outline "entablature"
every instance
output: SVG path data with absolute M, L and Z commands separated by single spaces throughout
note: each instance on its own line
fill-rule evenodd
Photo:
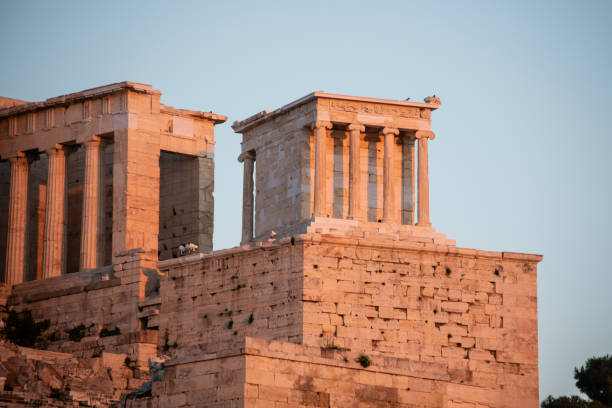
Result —
M 394 127 L 416 130 L 423 129 L 430 129 L 430 121 L 431 111 L 437 109 L 441 103 L 440 99 L 434 96 L 427 97 L 424 102 L 418 102 L 353 96 L 327 93 L 323 91 L 316 91 L 273 111 L 264 110 L 241 121 L 235 121 L 232 126 L 233 130 L 237 133 L 244 133 L 265 122 L 296 108 L 301 105 L 316 101 L 317 105 L 317 120 L 325 120 L 349 123 L 354 122 L 360 122 L 365 125 L 374 125 L 381 124 L 391 119 L 399 125 Z
M 161 93 L 150 85 L 132 82 L 121 82 L 47 99 L 42 102 L 27 103 L 6 108 L 0 110 L 0 158 L 12 157 L 19 152 L 36 150 L 42 151 L 57 144 L 84 143 L 95 136 L 108 135 L 120 130 L 135 129 L 160 135 L 160 149 L 186 154 L 198 154 L 202 152 L 213 152 L 214 146 L 213 126 L 225 122 L 227 117 L 210 112 L 178 109 L 159 103 Z

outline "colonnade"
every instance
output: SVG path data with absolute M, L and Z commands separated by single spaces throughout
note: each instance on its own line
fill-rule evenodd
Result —
M 327 146 L 327 139 L 334 124 L 328 121 L 316 121 L 312 125 L 315 135 L 314 186 L 313 197 L 313 217 L 327 217 L 327 176 L 326 172 Z M 395 190 L 402 187 L 395 185 L 397 178 L 394 173 L 395 137 L 399 135 L 399 129 L 391 127 L 379 127 L 379 134 L 383 140 L 383 223 L 396 223 L 397 206 Z M 361 177 L 360 148 L 361 136 L 365 131 L 365 126 L 360 123 L 350 123 L 337 126 L 345 126 L 350 135 L 349 148 L 348 219 L 359 220 L 362 213 L 361 202 L 361 190 L 362 182 Z M 423 227 L 430 227 L 429 208 L 428 151 L 428 140 L 436 137 L 431 130 L 417 130 L 410 132 L 412 144 L 415 139 L 418 143 L 417 197 L 418 219 L 416 226 Z M 253 178 L 255 153 L 251 151 L 240 154 L 239 161 L 244 162 L 242 244 L 247 243 L 253 239 L 253 217 L 254 187 Z
M 64 230 L 66 226 L 65 214 L 66 162 L 66 147 L 59 144 L 45 151 L 48 157 L 46 208 L 43 240 L 42 279 L 61 276 L 64 259 Z M 14 157 L 9 158 L 11 175 L 10 180 L 9 215 L 7 237 L 6 274 L 6 283 L 11 284 L 22 283 L 24 278 L 25 256 L 25 248 L 27 225 L 28 180 L 29 162 L 25 153 L 21 152 Z M 97 136 L 84 143 L 85 153 L 85 166 L 83 190 L 80 261 L 80 270 L 97 267 L 98 229 L 98 215 L 100 176 L 100 149 L 101 141 Z
M 395 185 L 397 178 L 394 173 L 394 142 L 395 136 L 399 135 L 399 129 L 390 127 L 384 127 L 378 130 L 383 142 L 383 222 L 389 223 L 396 222 L 397 207 L 395 190 L 401 186 Z M 315 132 L 315 167 L 314 200 L 314 216 L 326 217 L 327 196 L 326 179 L 327 138 L 333 126 L 332 122 L 322 121 L 316 121 L 313 125 Z M 348 219 L 357 219 L 361 213 L 361 183 L 360 144 L 361 134 L 366 131 L 364 125 L 357 123 L 350 123 L 347 128 L 350 134 L 349 147 L 349 158 Z M 416 130 L 415 137 L 418 142 L 418 189 L 417 193 L 418 207 L 418 221 L 416 225 L 427 227 L 431 226 L 429 215 L 428 151 L 427 146 L 428 139 L 434 139 L 434 133 L 430 131 Z

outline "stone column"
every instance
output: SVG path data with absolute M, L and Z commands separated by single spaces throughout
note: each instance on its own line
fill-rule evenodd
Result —
M 429 131 L 416 131 L 416 137 L 418 140 L 418 221 L 416 225 L 427 227 L 431 226 L 429 215 L 429 192 L 428 169 L 428 139 L 434 139 L 435 136 L 433 132 Z
M 49 159 L 47 189 L 46 212 L 43 248 L 43 265 L 42 278 L 44 279 L 62 275 L 63 245 L 63 237 L 65 222 L 64 211 L 66 160 L 65 151 L 61 145 L 56 145 L 56 147 L 46 151 Z
M 349 170 L 349 198 L 348 219 L 360 219 L 361 215 L 360 200 L 361 175 L 360 156 L 360 133 L 365 131 L 365 126 L 358 124 L 350 124 L 348 128 L 350 132 L 350 147 Z
M 85 169 L 83 191 L 82 216 L 81 238 L 80 259 L 80 270 L 83 270 L 97 267 L 98 227 L 99 194 L 100 182 L 100 165 L 99 161 L 100 147 L 100 139 L 96 137 L 92 140 L 84 143 L 85 149 Z
M 213 250 L 212 239 L 214 228 L 214 198 L 213 194 L 214 188 L 214 157 L 212 152 L 200 152 L 197 158 L 196 167 L 197 177 L 198 195 L 197 209 L 198 217 L 198 251 L 202 253 L 207 253 Z
M 415 225 L 415 207 L 416 205 L 415 196 L 415 138 L 412 136 L 408 136 L 404 138 L 404 149 L 407 149 L 407 155 L 405 152 L 404 160 L 408 160 L 409 164 L 408 174 L 410 190 L 409 193 L 409 202 L 408 206 L 409 214 L 408 216 L 409 220 L 409 225 Z
M 325 121 L 317 121 L 314 123 L 315 135 L 315 169 L 314 173 L 315 178 L 314 187 L 314 213 L 315 217 L 327 217 L 326 210 L 327 206 L 326 195 L 326 154 L 327 130 L 332 128 L 332 123 Z
M 395 194 L 394 192 L 396 188 L 395 184 L 396 178 L 394 174 L 394 168 L 393 164 L 394 158 L 394 137 L 399 134 L 398 129 L 386 127 L 382 129 L 381 133 L 384 137 L 383 177 L 383 222 L 387 223 L 396 222 L 397 215 L 396 215 Z
M 253 178 L 255 155 L 253 151 L 243 153 L 239 157 L 239 161 L 244 162 L 243 185 L 243 199 L 242 222 L 242 237 L 241 244 L 246 244 L 253 240 L 253 234 L 254 198 L 254 182 Z
M 19 156 L 9 158 L 11 171 L 10 184 L 9 212 L 7 238 L 5 282 L 10 285 L 18 284 L 23 282 L 24 274 L 24 247 L 26 236 L 28 173 L 29 167 L 26 156 L 22 152 Z

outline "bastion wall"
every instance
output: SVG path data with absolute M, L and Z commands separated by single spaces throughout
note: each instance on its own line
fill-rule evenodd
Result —
M 472 250 L 435 244 L 426 240 L 393 240 L 393 234 L 371 232 L 369 237 L 340 234 L 308 234 L 255 248 L 220 252 L 199 260 L 194 256 L 165 262 L 159 269 L 168 277 L 161 281 L 160 349 L 172 355 L 167 376 L 157 387 L 159 401 L 182 401 L 190 407 L 206 394 L 206 401 L 218 403 L 233 401 L 239 406 L 266 406 L 300 404 L 299 399 L 318 400 L 324 406 L 376 406 L 383 404 L 461 407 L 538 406 L 536 267 L 540 256 Z M 355 361 L 365 355 L 372 366 L 364 368 Z

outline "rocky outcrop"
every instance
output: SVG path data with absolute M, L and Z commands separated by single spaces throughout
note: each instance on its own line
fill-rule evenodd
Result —
M 62 407 L 82 406 L 89 407 L 106 407 L 119 401 L 121 394 L 127 390 L 139 388 L 145 380 L 134 379 L 132 370 L 129 366 L 130 362 L 126 355 L 103 352 L 98 358 L 82 359 L 69 354 L 20 347 L 3 340 L 0 343 L 0 407 L 37 406 Z

